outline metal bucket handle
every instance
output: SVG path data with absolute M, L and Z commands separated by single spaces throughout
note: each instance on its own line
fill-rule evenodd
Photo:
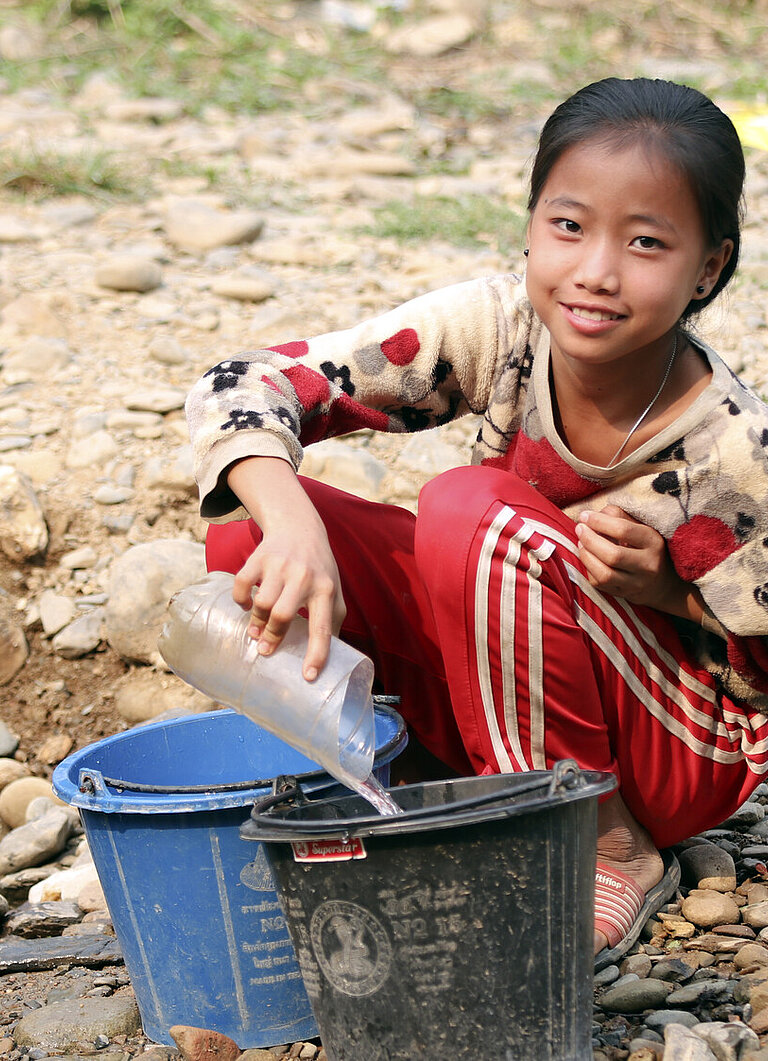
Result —
M 281 804 L 305 805 L 311 802 L 305 795 L 297 778 L 284 775 L 275 779 L 271 794 L 255 801 L 251 813 L 252 819 Z M 575 760 L 558 760 L 553 766 L 547 793 L 548 798 L 583 789 L 588 784 Z M 488 793 L 451 803 L 451 811 L 468 809 L 499 801 L 505 797 L 503 792 L 493 791 Z M 539 775 L 520 783 L 515 789 L 515 795 L 525 794 L 541 788 L 547 782 Z M 428 817 L 436 812 L 434 807 L 413 808 L 407 812 L 409 818 Z M 282 825 L 288 828 L 300 824 L 303 829 L 312 828 L 312 823 L 294 823 L 284 819 Z
M 204 785 L 161 785 L 130 781 L 117 778 L 105 777 L 98 769 L 80 769 L 79 778 L 79 790 L 82 794 L 108 796 L 107 786 L 120 792 L 132 792 L 159 795 L 187 795 L 225 793 L 270 788 L 273 783 L 273 777 L 238 782 Z M 407 742 L 405 726 L 393 708 L 402 700 L 399 696 L 376 694 L 371 698 L 381 713 L 399 721 L 398 730 L 388 744 L 379 750 L 379 754 L 386 754 L 399 748 Z M 308 771 L 301 776 L 304 781 L 317 781 L 327 776 L 326 771 L 319 769 L 315 771 Z

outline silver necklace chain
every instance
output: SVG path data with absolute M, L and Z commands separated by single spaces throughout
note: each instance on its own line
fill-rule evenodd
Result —
M 644 421 L 661 395 L 668 380 L 676 356 L 678 344 L 678 333 L 675 332 L 674 340 L 672 350 L 661 382 L 656 392 L 647 406 L 635 422 L 629 431 L 624 440 L 609 462 L 604 466 L 607 468 L 612 468 L 617 459 L 626 447 L 631 438 Z

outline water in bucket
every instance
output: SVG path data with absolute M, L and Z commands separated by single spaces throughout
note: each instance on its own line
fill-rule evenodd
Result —
M 374 717 L 372 697 L 373 665 L 368 658 L 334 637 L 327 663 L 315 682 L 307 682 L 301 673 L 308 635 L 308 622 L 297 615 L 280 647 L 270 656 L 261 656 L 247 630 L 251 616 L 232 599 L 233 575 L 222 572 L 210 572 L 206 577 L 178 592 L 171 600 L 168 619 L 158 641 L 159 652 L 173 672 L 207 696 L 240 712 L 313 759 L 333 777 L 368 800 L 382 814 L 397 814 L 401 811 L 372 773 L 375 747 Z

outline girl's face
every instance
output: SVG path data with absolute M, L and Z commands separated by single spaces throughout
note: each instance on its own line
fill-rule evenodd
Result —
M 709 294 L 733 248 L 730 240 L 714 250 L 707 245 L 696 201 L 685 177 L 660 154 L 637 145 L 620 148 L 592 141 L 566 149 L 551 171 L 529 222 L 526 282 L 531 303 L 550 333 L 553 358 L 562 357 L 586 365 L 608 364 L 643 353 L 656 359 L 668 356 L 672 335 L 689 300 Z

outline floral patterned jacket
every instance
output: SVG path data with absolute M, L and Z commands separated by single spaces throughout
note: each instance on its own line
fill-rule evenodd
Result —
M 722 628 L 723 638 L 684 622 L 698 658 L 717 678 L 729 696 L 768 713 L 768 408 L 705 344 L 695 341 L 714 372 L 710 384 L 675 422 L 608 470 L 574 458 L 556 431 L 548 381 L 549 336 L 529 304 L 521 278 L 510 273 L 463 283 L 430 293 L 350 329 L 243 354 L 212 367 L 192 389 L 186 405 L 201 498 L 201 514 L 212 523 L 247 516 L 225 482 L 226 469 L 236 460 L 249 455 L 280 456 L 299 468 L 303 445 L 363 428 L 405 433 L 439 425 L 471 411 L 483 418 L 471 461 L 507 468 L 529 482 L 573 518 L 587 506 L 598 510 L 611 502 L 663 534 L 676 569 L 684 580 L 696 584 Z

